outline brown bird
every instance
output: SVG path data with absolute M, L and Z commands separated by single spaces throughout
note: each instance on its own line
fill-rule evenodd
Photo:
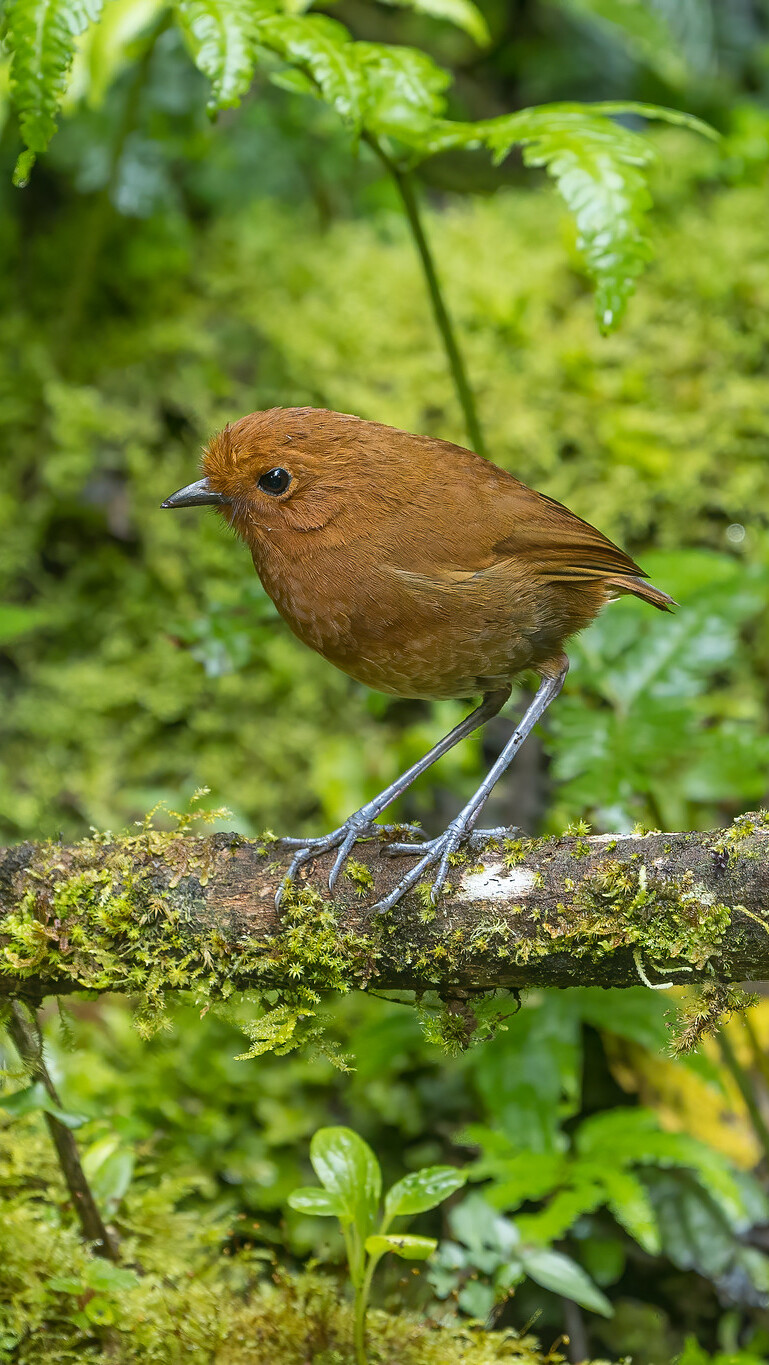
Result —
M 212 503 L 247 544 L 264 587 L 297 637 L 356 680 L 386 693 L 410 698 L 463 698 L 481 693 L 482 704 L 414 765 L 326 837 L 284 841 L 297 850 L 277 899 L 301 866 L 325 851 L 339 849 L 328 881 L 332 890 L 355 841 L 382 829 L 376 817 L 442 755 L 503 708 L 515 677 L 526 669 L 538 672 L 542 682 L 528 710 L 479 788 L 442 835 L 423 844 L 389 844 L 389 851 L 418 857 L 417 863 L 376 909 L 388 910 L 437 863 L 432 893 L 435 902 L 446 879 L 450 857 L 473 830 L 489 794 L 522 743 L 561 688 L 568 668 L 563 642 L 590 623 L 606 601 L 629 592 L 664 611 L 675 605 L 668 595 L 644 581 L 643 571 L 605 536 L 557 502 L 530 489 L 508 473 L 462 447 L 330 410 L 278 408 L 245 416 L 212 438 L 204 453 L 204 477 L 167 498 L 164 509 Z

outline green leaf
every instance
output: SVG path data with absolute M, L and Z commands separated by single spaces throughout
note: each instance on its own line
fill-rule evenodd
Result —
M 75 40 L 100 13 L 103 0 L 10 0 L 5 12 L 5 45 L 11 54 L 10 85 L 13 102 L 18 114 L 21 134 L 28 150 L 19 157 L 14 174 L 14 183 L 21 186 L 26 183 L 37 155 L 45 150 L 56 129 L 56 121 L 75 50 Z
M 50 1114 L 66 1127 L 76 1129 L 88 1121 L 87 1116 L 67 1112 L 59 1107 L 49 1096 L 42 1082 L 38 1081 L 26 1088 L 10 1095 L 0 1096 L 0 1106 L 13 1117 L 19 1117 L 32 1112 L 44 1112 Z
M 179 23 L 196 66 L 213 83 L 208 108 L 213 111 L 236 106 L 250 84 L 254 72 L 256 23 L 260 12 L 268 13 L 269 9 L 250 0 L 177 0 L 176 9 Z
M 483 1269 L 491 1269 L 495 1263 L 509 1259 L 520 1243 L 520 1235 L 515 1223 L 499 1215 L 479 1193 L 473 1193 L 452 1209 L 449 1215 L 449 1225 L 453 1236 L 468 1247 L 474 1263 Z
M 417 49 L 360 42 L 355 44 L 355 56 L 365 81 L 365 128 L 375 136 L 391 136 L 408 145 L 419 148 L 423 155 L 445 106 L 444 93 L 452 78 L 428 56 Z M 451 129 L 462 126 L 450 124 Z
M 82 1163 L 97 1203 L 110 1214 L 116 1210 L 130 1185 L 134 1166 L 134 1153 L 132 1149 L 121 1145 L 121 1139 L 116 1135 L 111 1135 L 94 1142 L 84 1154 Z
M 48 623 L 49 617 L 47 613 L 36 608 L 4 603 L 0 608 L 0 645 L 8 643 Z
M 521 1248 L 519 1256 L 527 1275 L 542 1287 L 556 1292 L 586 1308 L 607 1317 L 614 1315 L 611 1303 L 590 1279 L 582 1268 L 570 1258 L 558 1252 L 543 1248 L 529 1248 Z
M 596 314 L 602 331 L 609 332 L 619 322 L 637 280 L 650 257 L 650 248 L 644 232 L 646 213 L 652 205 L 644 171 L 655 155 L 652 146 L 636 133 L 616 125 L 595 113 L 554 106 L 544 106 L 501 117 L 476 126 L 499 162 L 515 144 L 522 144 L 525 164 L 545 168 L 574 217 L 577 229 L 577 246 L 596 288 Z
M 436 1206 L 465 1184 L 467 1178 L 466 1173 L 450 1166 L 435 1166 L 423 1169 L 408 1175 L 391 1187 L 385 1198 L 385 1218 L 388 1223 L 394 1217 L 424 1212 Z
M 77 1294 L 81 1294 L 83 1289 L 83 1282 L 79 1279 L 75 1277 L 53 1277 L 45 1281 L 46 1288 L 58 1293 Z
M 595 1115 L 581 1123 L 576 1138 L 576 1147 L 581 1155 L 612 1168 L 634 1165 L 687 1168 L 694 1172 L 735 1230 L 744 1230 L 751 1222 L 744 1196 L 726 1158 L 705 1144 L 685 1133 L 668 1132 L 661 1129 L 656 1115 L 651 1111 L 639 1108 L 624 1107 Z
M 412 1260 L 425 1260 L 437 1249 L 437 1240 L 427 1237 L 392 1233 L 390 1234 L 377 1234 L 367 1237 L 365 1244 L 366 1252 L 377 1259 L 387 1252 L 392 1252 L 403 1259 Z
M 381 1170 L 375 1155 L 367 1143 L 353 1130 L 341 1126 L 322 1128 L 315 1133 L 311 1141 L 310 1156 L 314 1170 L 325 1189 L 339 1196 L 344 1211 L 340 1216 L 356 1225 L 363 1239 L 369 1235 L 374 1225 L 381 1195 Z
M 297 1211 L 314 1216 L 331 1216 L 342 1217 L 344 1212 L 344 1205 L 340 1196 L 325 1189 L 317 1187 L 302 1187 L 292 1192 L 288 1198 L 289 1207 Z
M 660 1235 L 656 1215 L 647 1190 L 638 1177 L 631 1172 L 621 1170 L 607 1164 L 603 1171 L 603 1181 L 609 1207 L 616 1220 L 649 1255 L 658 1255 L 660 1251 Z
M 87 1265 L 84 1276 L 85 1282 L 91 1288 L 106 1293 L 114 1293 L 133 1288 L 140 1283 L 139 1276 L 133 1270 L 115 1265 L 108 1261 L 101 1258 L 95 1258 Z
M 383 2 L 395 6 L 412 9 L 422 14 L 449 22 L 468 33 L 479 46 L 487 46 L 491 39 L 486 21 L 480 10 L 469 0 L 383 0 Z
M 357 130 L 361 127 L 365 94 L 365 81 L 357 60 L 357 48 L 344 26 L 325 16 L 299 16 L 285 14 L 271 16 L 259 23 L 257 41 L 310 77 L 322 97 L 343 119 Z

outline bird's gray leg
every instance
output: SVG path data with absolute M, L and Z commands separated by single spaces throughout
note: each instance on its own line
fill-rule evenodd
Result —
M 425 871 L 437 863 L 438 869 L 432 888 L 433 904 L 437 901 L 449 870 L 451 856 L 471 832 L 492 790 L 533 728 L 562 689 L 568 665 L 556 677 L 543 679 L 535 696 L 516 729 L 477 790 L 441 836 L 422 845 L 417 849 L 407 844 L 392 844 L 387 848 L 388 853 L 417 855 L 419 860 L 407 875 L 374 908 L 379 914 L 387 911 L 420 881 Z
M 508 686 L 485 695 L 481 704 L 423 756 L 381 792 L 348 818 L 342 826 L 327 835 L 312 839 L 286 838 L 281 841 L 282 846 L 297 850 L 276 895 L 276 907 L 279 907 L 286 889 L 300 867 L 321 854 L 337 847 L 338 852 L 329 876 L 329 890 L 334 890 L 344 862 L 356 841 L 363 835 L 380 831 L 391 832 L 391 827 L 374 825 L 374 821 L 383 810 L 407 790 L 412 783 L 434 763 L 480 726 L 497 714 L 508 699 L 512 688 Z

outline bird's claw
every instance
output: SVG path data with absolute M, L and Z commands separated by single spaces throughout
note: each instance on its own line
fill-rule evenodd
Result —
M 326 835 L 309 839 L 285 838 L 280 841 L 284 848 L 296 850 L 286 873 L 276 893 L 275 906 L 279 910 L 286 893 L 301 868 L 325 853 L 338 850 L 328 878 L 329 891 L 333 893 L 345 862 L 357 841 L 368 838 L 388 837 L 408 833 L 417 838 L 424 839 L 424 835 L 419 826 L 411 824 L 378 824 L 372 819 L 356 819 L 352 816 L 346 823 Z M 414 845 L 404 844 L 403 849 L 413 850 Z
M 437 863 L 438 867 L 430 893 L 431 904 L 436 905 L 441 895 L 449 871 L 451 858 L 463 842 L 469 841 L 473 831 L 462 821 L 456 820 L 451 822 L 443 834 L 417 848 L 407 844 L 390 844 L 385 851 L 394 856 L 407 854 L 418 855 L 419 861 L 396 885 L 389 893 L 374 905 L 373 910 L 378 916 L 384 914 L 400 901 L 404 895 L 418 884 L 426 871 Z

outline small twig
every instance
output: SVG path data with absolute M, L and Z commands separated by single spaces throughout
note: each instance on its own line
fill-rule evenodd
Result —
M 94 1251 L 99 1255 L 115 1262 L 120 1258 L 117 1240 L 104 1223 L 83 1169 L 77 1144 L 71 1131 L 53 1115 L 46 1112 L 44 1116 L 56 1151 L 63 1176 L 85 1239 L 94 1245 Z M 11 1001 L 8 1030 L 24 1067 L 31 1076 L 42 1083 L 50 1099 L 61 1109 L 60 1100 L 44 1060 L 42 1038 L 36 1018 L 20 1000 Z

